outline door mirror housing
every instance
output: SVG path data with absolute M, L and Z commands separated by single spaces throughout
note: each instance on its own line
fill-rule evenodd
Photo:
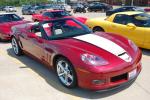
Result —
M 128 23 L 127 26 L 128 27 L 132 28 L 136 28 L 136 25 L 132 23 Z

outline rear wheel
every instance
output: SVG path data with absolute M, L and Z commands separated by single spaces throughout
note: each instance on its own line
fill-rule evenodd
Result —
M 105 9 L 100 10 L 103 12 L 105 12 Z
M 23 13 L 22 11 L 22 15 L 25 15 L 24 11 Z
M 38 20 L 36 19 L 34 19 L 34 22 L 38 22 Z
M 98 26 L 93 28 L 93 32 L 104 32 L 104 29 Z
M 77 11 L 73 10 L 74 13 L 77 13 L 75 12 Z
M 68 88 L 75 88 L 73 87 L 77 86 L 77 80 L 76 73 L 71 63 L 66 59 L 62 57 L 61 57 L 57 59 L 56 62 L 55 66 L 57 75 L 59 80 L 61 83 L 63 85 Z
M 90 9 L 86 9 L 89 11 L 87 12 L 92 12 L 92 10 Z
M 14 36 L 12 39 L 11 45 L 12 43 L 13 52 L 14 50 L 15 55 L 19 56 L 22 55 L 22 49 L 20 47 L 18 42 Z
M 83 13 L 86 13 L 86 10 L 83 10 Z

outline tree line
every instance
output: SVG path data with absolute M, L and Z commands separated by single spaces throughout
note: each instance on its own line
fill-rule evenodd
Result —
M 50 3 L 53 1 L 51 0 L 0 0 L 0 6 L 4 6 L 8 5 L 13 6 L 19 6 L 25 4 L 41 4 L 44 3 L 42 4 L 46 3 Z

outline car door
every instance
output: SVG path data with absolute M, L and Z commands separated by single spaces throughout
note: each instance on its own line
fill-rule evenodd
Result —
M 31 53 L 32 49 L 31 51 L 32 47 L 31 49 L 32 45 L 29 40 L 30 39 L 29 36 L 30 34 L 34 34 L 29 31 L 26 31 L 25 28 L 21 30 L 21 33 L 20 31 L 16 32 L 19 34 L 19 38 L 21 42 L 22 48 L 24 51 Z
M 44 57 L 45 53 L 44 50 L 45 42 L 45 38 L 43 36 L 41 31 L 40 30 L 39 26 L 34 27 L 31 31 L 33 31 L 32 35 L 33 33 L 33 37 L 30 38 L 29 36 L 29 40 L 32 45 L 31 51 L 29 52 L 33 53 L 31 54 L 40 60 L 44 61 L 45 59 L 44 60 L 45 55 Z
M 20 34 L 20 39 L 22 43 L 23 49 L 27 52 L 34 56 L 35 57 L 40 60 L 43 60 L 44 58 L 44 45 L 45 39 L 43 38 L 39 28 L 33 26 L 33 28 L 32 29 L 25 32 L 24 30 L 24 34 Z
M 129 15 L 119 14 L 117 14 L 114 18 L 113 22 L 110 29 L 111 31 L 112 32 L 118 34 L 119 34 L 128 38 L 136 43 L 136 44 L 140 46 L 141 44 L 142 46 L 145 38 L 145 35 L 140 33 L 144 33 L 143 31 L 145 30 L 141 30 L 141 28 L 136 26 L 133 24 L 131 19 Z

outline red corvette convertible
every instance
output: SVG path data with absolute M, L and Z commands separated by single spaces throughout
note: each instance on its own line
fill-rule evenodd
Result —
M 70 18 L 65 18 L 61 19 L 53 20 L 39 23 L 29 23 L 13 27 L 12 30 L 13 30 L 12 47 L 15 54 L 19 56 L 23 53 L 29 54 L 36 58 L 42 62 L 50 66 L 55 70 L 59 80 L 65 87 L 72 88 L 78 85 L 79 87 L 95 90 L 103 89 L 107 89 L 119 86 L 135 80 L 141 70 L 141 52 L 134 43 L 127 39 L 123 37 L 113 34 L 107 33 L 109 34 L 103 33 L 93 33 L 84 25 L 80 22 L 74 19 Z
M 63 10 L 48 10 L 46 11 L 41 12 L 43 13 L 37 14 L 33 14 L 32 16 L 32 20 L 35 21 L 45 21 L 52 20 L 58 18 L 70 17 L 74 18 L 83 23 L 86 23 L 84 22 L 88 19 L 84 17 L 76 17 L 70 16 L 72 15 L 67 12 Z
M 24 18 L 20 18 L 18 15 L 14 14 L 10 14 L 6 13 L 7 14 L 3 13 L 4 14 L 0 13 L 0 40 L 10 40 L 11 38 L 11 27 L 15 25 L 21 24 L 29 22 L 30 21 L 26 21 L 22 19 Z

